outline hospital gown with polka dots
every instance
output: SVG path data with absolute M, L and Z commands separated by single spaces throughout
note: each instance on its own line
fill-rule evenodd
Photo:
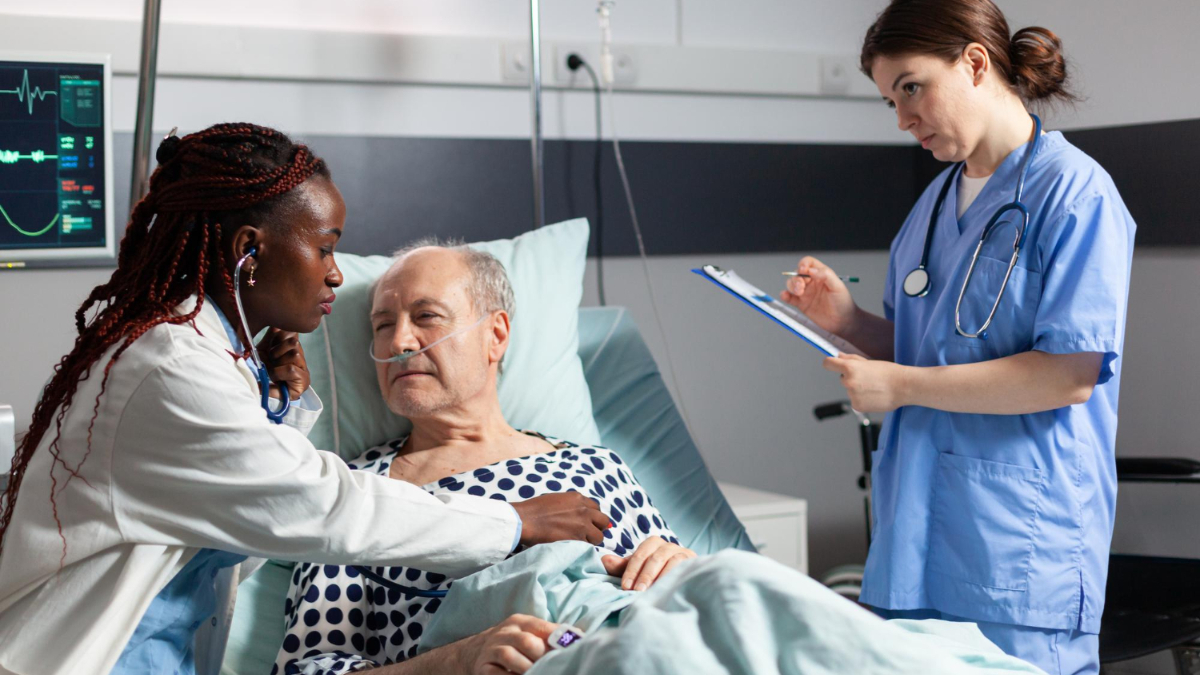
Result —
M 352 567 L 303 563 L 296 565 L 285 607 L 287 632 L 270 675 L 340 675 L 403 661 L 415 655 L 425 626 L 444 601 L 438 598 L 409 597 L 366 578 Z M 458 492 L 505 501 L 522 501 L 544 494 L 574 491 L 596 499 L 613 524 L 600 548 L 620 556 L 630 555 L 643 540 L 656 535 L 674 544 L 679 541 L 617 453 L 604 447 L 584 446 L 527 432 L 545 439 L 554 449 L 544 453 L 506 460 L 450 476 L 422 487 L 430 493 Z M 403 585 L 423 590 L 446 590 L 454 581 L 439 573 L 403 567 L 373 567 L 372 572 Z M 406 437 L 372 449 L 348 464 L 351 468 L 386 475 Z

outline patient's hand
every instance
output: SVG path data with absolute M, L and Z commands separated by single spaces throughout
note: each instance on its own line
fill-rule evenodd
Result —
M 455 650 L 456 672 L 472 675 L 500 675 L 508 673 L 525 673 L 548 649 L 546 641 L 557 625 L 532 616 L 515 614 L 490 629 L 450 645 Z
M 631 556 L 624 558 L 609 554 L 603 557 L 602 562 L 607 572 L 612 576 L 620 576 L 622 580 L 622 588 L 626 590 L 632 589 L 639 591 L 645 590 L 676 565 L 683 561 L 698 556 L 694 551 L 666 541 L 657 535 L 643 541 Z
M 525 546 L 565 540 L 581 540 L 598 546 L 603 540 L 603 531 L 612 526 L 609 517 L 600 511 L 597 502 L 574 491 L 568 491 L 562 493 L 546 494 L 521 502 L 512 503 L 522 521 L 520 543 Z

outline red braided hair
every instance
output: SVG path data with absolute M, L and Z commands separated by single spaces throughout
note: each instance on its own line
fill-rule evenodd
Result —
M 56 433 L 46 449 L 51 455 L 51 506 L 62 543 L 61 566 L 68 550 L 55 497 L 74 477 L 87 482 L 80 472 L 91 450 L 91 436 L 110 371 L 127 347 L 157 324 L 189 324 L 202 309 L 205 293 L 234 295 L 233 279 L 226 263 L 220 221 L 235 217 L 242 223 L 260 224 L 285 205 L 288 193 L 315 175 L 330 176 L 324 161 L 276 130 L 245 123 L 219 124 L 194 134 L 165 139 L 158 150 L 159 167 L 151 175 L 148 194 L 134 207 L 119 253 L 117 268 L 108 281 L 94 288 L 76 313 L 77 338 L 71 351 L 60 360 L 34 411 L 32 422 L 14 457 L 0 515 L 0 554 L 27 466 L 53 421 Z M 90 376 L 92 367 L 108 349 L 120 343 L 104 367 L 102 384 L 92 410 L 83 457 L 73 467 L 60 454 L 61 427 L 79 383 Z M 184 315 L 175 313 L 175 307 L 192 296 L 199 297 L 194 309 Z M 60 488 L 56 467 L 65 471 L 65 480 Z M 93 307 L 97 311 L 89 323 L 86 316 Z

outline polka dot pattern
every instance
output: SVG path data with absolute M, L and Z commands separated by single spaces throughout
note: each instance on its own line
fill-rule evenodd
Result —
M 304 563 L 296 565 L 288 598 L 284 608 L 288 630 L 276 660 L 274 672 L 341 675 L 404 661 L 415 655 L 425 626 L 443 601 L 436 598 L 405 598 L 402 592 L 376 584 L 352 568 Z M 596 499 L 613 524 L 599 548 L 625 557 L 647 538 L 656 535 L 676 544 L 678 540 L 617 454 L 607 448 L 587 447 L 546 437 L 555 449 L 548 452 L 504 461 L 452 475 L 422 487 L 430 493 L 458 493 L 512 502 L 557 492 L 574 491 Z M 429 590 L 450 588 L 454 580 L 442 574 L 407 567 L 373 567 L 374 573 L 408 586 Z M 407 439 L 402 438 L 372 449 L 348 464 L 353 469 L 384 475 Z

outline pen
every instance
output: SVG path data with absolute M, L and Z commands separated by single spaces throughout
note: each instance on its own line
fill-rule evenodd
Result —
M 782 272 L 783 276 L 809 278 L 811 278 L 811 275 L 794 272 Z M 838 276 L 839 279 L 846 283 L 858 283 L 860 278 L 854 277 Z

